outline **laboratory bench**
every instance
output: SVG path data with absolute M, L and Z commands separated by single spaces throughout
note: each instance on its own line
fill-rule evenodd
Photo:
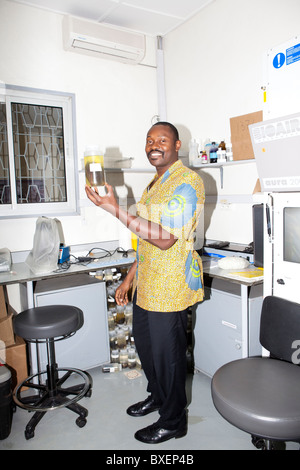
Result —
M 122 253 L 117 252 L 109 256 L 100 259 L 95 257 L 95 260 L 88 263 L 75 263 L 70 265 L 68 269 L 64 269 L 64 267 L 59 265 L 57 270 L 49 273 L 34 273 L 26 263 L 24 262 L 13 263 L 9 272 L 0 272 L 0 285 L 21 284 L 26 285 L 27 297 L 27 308 L 34 307 L 34 283 L 42 280 L 56 278 L 61 278 L 68 276 L 73 276 L 77 274 L 87 273 L 117 266 L 129 266 L 135 261 L 135 256 L 130 256 L 124 257 Z
M 225 362 L 243 357 L 260 354 L 259 333 L 260 314 L 263 296 L 263 272 L 251 264 L 246 270 L 223 270 L 218 267 L 218 256 L 202 256 L 205 291 L 204 301 L 193 307 L 194 364 L 196 369 L 210 376 Z M 131 266 L 136 256 L 123 257 L 122 253 L 116 253 L 111 256 L 93 261 L 87 264 L 72 264 L 68 270 L 59 270 L 46 274 L 34 274 L 25 262 L 14 263 L 10 272 L 0 274 L 0 285 L 20 284 L 21 296 L 25 297 L 24 308 L 42 305 L 61 304 L 75 304 L 85 312 L 85 325 L 75 336 L 65 341 L 60 342 L 58 354 L 64 357 L 64 342 L 69 341 L 68 350 L 72 352 L 67 356 L 72 358 L 72 363 L 66 366 L 88 369 L 109 361 L 109 343 L 107 321 L 107 307 L 105 283 L 88 274 L 106 268 Z M 39 368 L 37 359 L 31 350 L 30 362 L 33 374 Z M 45 362 L 46 358 L 41 355 L 40 362 Z
M 80 308 L 84 313 L 84 325 L 75 335 L 63 341 L 58 341 L 56 345 L 56 356 L 61 367 L 72 367 L 87 370 L 93 368 L 110 361 L 110 354 L 107 319 L 107 307 L 106 284 L 91 274 L 110 268 L 130 267 L 136 258 L 129 252 L 126 258 L 122 253 L 114 252 L 112 255 L 98 258 L 86 263 L 71 263 L 68 268 L 58 265 L 57 270 L 49 273 L 34 273 L 25 262 L 12 263 L 11 272 L 0 272 L 0 285 L 20 284 L 20 298 L 21 310 L 28 308 L 55 304 L 66 305 L 74 305 Z M 30 373 L 35 374 L 45 369 L 47 362 L 47 354 L 45 345 L 38 344 L 28 344 L 28 358 L 30 366 Z

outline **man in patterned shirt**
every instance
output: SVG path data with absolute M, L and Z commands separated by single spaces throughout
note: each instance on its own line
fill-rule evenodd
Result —
M 183 437 L 187 431 L 185 380 L 186 382 L 187 314 L 188 308 L 203 299 L 203 284 L 201 258 L 193 249 L 194 232 L 205 200 L 203 181 L 198 174 L 184 166 L 177 156 L 181 145 L 177 130 L 172 124 L 165 122 L 158 122 L 148 131 L 145 150 L 150 163 L 156 168 L 156 175 L 145 190 L 139 203 L 136 217 L 119 207 L 115 199 L 112 187 L 106 184 L 107 195 L 101 198 L 96 191 L 86 186 L 87 196 L 95 203 L 115 216 L 139 237 L 136 260 L 129 271 L 127 277 L 116 292 L 116 300 L 118 304 L 126 304 L 128 300 L 127 293 L 133 284 L 134 290 L 133 309 L 133 334 L 138 352 L 148 383 L 147 391 L 151 394 L 145 400 L 129 407 L 126 412 L 132 416 L 143 416 L 159 409 L 160 418 L 157 422 L 136 432 L 135 438 L 146 443 L 158 443 L 173 438 Z

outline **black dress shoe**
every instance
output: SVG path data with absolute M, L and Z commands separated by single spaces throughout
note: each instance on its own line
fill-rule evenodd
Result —
M 140 430 L 135 433 L 135 438 L 140 441 L 144 443 L 151 444 L 155 444 L 163 442 L 173 438 L 179 438 L 184 437 L 187 433 L 187 427 L 186 425 L 178 429 L 170 430 L 162 428 L 158 422 Z
M 159 409 L 161 405 L 154 401 L 150 394 L 148 398 L 131 406 L 127 409 L 127 413 L 131 416 L 137 417 L 144 416 Z

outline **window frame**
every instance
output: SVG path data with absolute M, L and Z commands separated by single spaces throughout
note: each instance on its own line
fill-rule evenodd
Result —
M 76 139 L 76 134 L 75 95 L 71 93 L 67 93 L 9 85 L 0 86 L 0 102 L 5 103 L 6 107 L 7 133 L 11 189 L 11 204 L 0 204 L 0 218 L 38 217 L 41 216 L 74 215 L 79 214 L 78 168 L 78 163 Z M 58 107 L 62 108 L 63 116 L 63 124 L 65 167 L 66 189 L 67 201 L 65 202 L 18 203 L 16 199 L 15 184 L 15 177 L 12 122 L 11 104 L 16 102 L 34 105 Z

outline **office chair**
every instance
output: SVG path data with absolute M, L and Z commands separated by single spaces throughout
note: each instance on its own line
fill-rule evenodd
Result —
M 31 308 L 26 310 L 15 316 L 13 321 L 15 334 L 23 338 L 28 342 L 39 344 L 46 343 L 48 362 L 46 370 L 30 376 L 18 385 L 14 393 L 14 400 L 19 407 L 35 412 L 25 429 L 25 439 L 34 437 L 35 428 L 46 412 L 55 410 L 62 407 L 66 407 L 79 415 L 75 423 L 82 428 L 86 423 L 86 418 L 88 414 L 88 410 L 77 403 L 83 396 L 91 397 L 92 381 L 90 375 L 78 369 L 64 368 L 58 368 L 55 355 L 55 342 L 70 337 L 83 326 L 84 321 L 83 312 L 77 307 L 65 305 L 53 305 Z M 80 378 L 82 383 L 78 384 L 74 379 Z M 34 392 L 31 396 L 27 389 Z
M 300 442 L 300 400 L 299 396 L 300 384 L 300 324 L 300 304 L 273 296 L 269 296 L 264 299 L 262 309 L 260 331 L 260 341 L 263 347 L 270 352 L 270 357 L 253 357 L 237 360 L 226 364 L 216 371 L 213 377 L 211 387 L 213 403 L 217 410 L 228 422 L 251 435 L 253 444 L 258 448 L 264 450 L 272 450 L 285 448 L 285 442 L 290 441 Z

